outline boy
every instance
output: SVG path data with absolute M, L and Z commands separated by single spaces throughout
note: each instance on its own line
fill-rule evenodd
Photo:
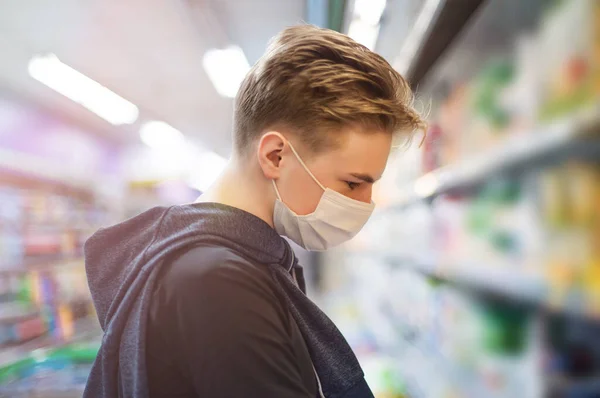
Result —
M 384 172 L 394 134 L 422 128 L 424 123 L 412 107 L 412 93 L 406 82 L 384 59 L 340 33 L 311 26 L 294 26 L 281 32 L 245 78 L 235 102 L 233 155 L 227 170 L 196 203 L 168 208 L 155 208 L 114 227 L 98 231 L 86 244 L 86 265 L 90 287 L 105 337 L 86 388 L 85 397 L 299 397 L 372 397 L 355 356 L 334 324 L 305 295 L 303 273 L 290 247 L 281 234 L 308 250 L 323 250 L 346 241 L 358 233 L 373 211 L 372 186 Z

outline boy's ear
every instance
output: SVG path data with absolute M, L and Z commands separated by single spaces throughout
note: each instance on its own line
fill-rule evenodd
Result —
M 264 134 L 260 139 L 257 150 L 257 156 L 259 164 L 263 172 L 263 174 L 266 178 L 271 180 L 278 179 L 280 175 L 280 165 L 282 158 L 282 153 L 285 147 L 286 139 L 278 132 L 272 131 Z

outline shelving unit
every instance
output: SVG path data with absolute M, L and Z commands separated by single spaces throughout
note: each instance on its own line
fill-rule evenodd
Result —
M 85 278 L 84 263 L 82 249 L 84 240 L 96 229 L 111 222 L 112 214 L 90 183 L 95 180 L 93 176 L 87 176 L 87 183 L 77 170 L 66 170 L 58 165 L 49 163 L 32 156 L 1 149 L 0 154 L 0 188 L 7 211 L 0 215 L 0 249 L 3 255 L 0 259 L 0 282 L 3 294 L 1 305 L 7 309 L 0 320 L 3 340 L 0 345 L 0 369 L 31 357 L 34 353 L 40 353 L 101 333 L 93 309 Z M 14 309 L 8 314 L 9 306 Z
M 465 396 L 524 397 L 565 396 L 582 391 L 598 391 L 600 349 L 597 338 L 600 325 L 600 267 L 598 201 L 600 197 L 600 87 L 590 85 L 599 81 L 598 3 L 593 1 L 569 2 L 493 0 L 457 2 L 441 1 L 407 75 L 417 93 L 417 103 L 430 104 L 430 131 L 420 148 L 412 147 L 392 158 L 378 193 L 379 210 L 358 237 L 337 254 L 324 254 L 332 269 L 323 272 L 326 287 L 338 291 L 328 298 L 343 324 L 359 323 L 347 333 L 359 349 L 365 345 L 399 366 L 394 374 L 405 385 L 398 389 L 401 396 L 428 397 Z M 587 355 L 585 372 L 571 365 Z M 445 31 L 455 13 L 457 24 Z M 454 369 L 467 369 L 465 375 Z
M 408 268 L 429 276 L 487 294 L 492 294 L 513 301 L 522 303 L 556 313 L 595 320 L 600 320 L 600 314 L 585 306 L 590 302 L 584 297 L 575 298 L 567 297 L 558 302 L 550 297 L 551 288 L 544 279 L 538 276 L 524 274 L 516 275 L 514 270 L 499 268 L 492 268 L 488 266 L 464 265 L 438 265 L 429 261 L 388 256 L 387 261 L 394 265 Z
M 64 258 L 59 258 L 47 260 L 32 260 L 24 263 L 9 267 L 4 267 L 0 268 L 0 275 L 17 275 L 34 271 L 43 271 L 64 270 L 72 268 L 83 267 L 83 258 L 77 257 L 66 257 Z
M 481 184 L 489 178 L 498 176 L 504 173 L 529 170 L 537 164 L 559 154 L 565 154 L 575 145 L 583 143 L 588 139 L 600 136 L 600 104 L 596 104 L 564 120 L 553 122 L 534 131 L 512 137 L 501 146 L 492 150 L 467 159 L 460 163 L 444 167 L 421 176 L 413 183 L 404 189 L 398 200 L 390 205 L 391 210 L 402 209 L 418 201 L 431 200 L 439 195 L 458 191 Z
M 568 296 L 559 302 L 551 298 L 551 288 L 543 277 L 500 267 L 491 267 L 485 264 L 479 264 L 472 262 L 468 264 L 450 264 L 430 259 L 420 258 L 374 250 L 351 250 L 346 253 L 351 256 L 377 258 L 387 263 L 393 268 L 397 267 L 413 270 L 421 274 L 471 290 L 492 295 L 529 306 L 543 309 L 553 313 L 558 313 L 596 321 L 600 321 L 600 313 L 585 307 L 586 297 L 573 298 Z
M 22 181 L 35 180 L 62 186 L 70 190 L 74 190 L 89 193 L 93 192 L 92 182 L 97 180 L 94 176 L 87 173 L 83 173 L 79 170 L 67 169 L 61 165 L 56 163 L 43 160 L 38 157 L 10 150 L 4 148 L 0 148 L 0 170 L 7 174 L 6 178 L 9 172 L 13 177 Z
M 458 192 L 483 184 L 489 179 L 508 173 L 521 174 L 559 155 L 565 156 L 578 155 L 572 149 L 583 144 L 589 148 L 598 148 L 600 143 L 600 103 L 582 110 L 566 119 L 552 123 L 540 128 L 536 131 L 512 137 L 500 147 L 470 158 L 461 163 L 444 167 L 424 175 L 404 190 L 403 198 L 386 210 L 401 210 L 420 201 L 430 201 L 439 195 Z M 430 276 L 490 293 L 529 303 L 556 312 L 600 320 L 600 314 L 585 307 L 589 300 L 584 297 L 566 297 L 558 303 L 548 297 L 549 287 L 544 279 L 538 276 L 518 275 L 513 270 L 473 264 L 439 264 L 429 260 L 402 258 L 395 258 L 391 256 L 389 260 Z
M 50 336 L 42 336 L 33 339 L 21 345 L 2 350 L 0 353 L 0 371 L 5 367 L 16 363 L 32 356 L 42 356 L 45 350 L 59 348 L 69 344 L 100 336 L 101 330 L 96 319 L 81 319 L 74 323 L 74 334 L 69 338 L 65 339 L 61 339 Z
M 438 60 L 457 38 L 465 26 L 481 5 L 485 3 L 485 0 L 455 0 L 451 1 L 443 0 L 438 0 L 437 10 L 422 40 L 418 45 L 417 51 L 408 68 L 406 76 L 412 87 L 417 88 Z M 428 0 L 431 4 L 435 1 Z
M 9 312 L 8 314 L 4 313 L 0 316 L 0 323 L 13 323 L 39 316 L 40 312 L 36 310 L 30 310 L 28 311 L 17 311 Z

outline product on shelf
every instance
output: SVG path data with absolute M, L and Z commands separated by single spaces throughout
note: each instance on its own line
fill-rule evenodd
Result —
M 360 347 L 367 343 L 375 349 L 368 352 L 357 351 L 368 381 L 378 396 L 406 396 L 414 398 L 477 397 L 540 397 L 541 381 L 536 375 L 544 356 L 541 346 L 538 317 L 520 306 L 493 302 L 486 302 L 458 288 L 430 279 L 399 264 L 382 264 L 378 257 L 349 255 L 344 266 L 351 277 L 343 291 L 329 291 L 327 302 L 344 302 L 343 306 L 327 305 L 331 315 L 354 347 Z M 351 312 L 353 321 L 345 322 Z M 364 325 L 370 325 L 372 330 L 365 329 Z M 351 295 L 343 292 L 352 291 Z
M 0 216 L 0 357 L 4 348 L 9 348 L 46 335 L 58 341 L 66 341 L 74 335 L 74 323 L 78 318 L 94 316 L 84 268 L 83 255 L 83 244 L 95 229 L 110 222 L 109 213 L 104 205 L 96 205 L 94 194 L 45 183 L 36 186 L 29 181 L 25 186 L 20 186 L 18 179 L 0 187 L 1 204 Z
M 578 108 L 598 100 L 600 91 L 594 82 L 598 81 L 600 66 L 597 48 L 600 44 L 600 37 L 597 33 L 600 20 L 600 4 L 594 0 L 583 0 L 579 1 L 562 1 L 547 11 L 542 22 L 539 36 L 540 54 L 547 67 L 538 69 L 544 73 L 544 99 L 540 112 L 541 119 L 550 119 L 573 112 Z
M 577 163 L 571 163 L 563 167 L 551 169 L 544 172 L 542 178 L 542 194 L 540 198 L 545 224 L 547 241 L 544 261 L 553 302 L 564 303 L 572 307 L 583 307 L 585 313 L 595 316 L 600 316 L 600 245 L 600 220 L 596 206 L 600 201 L 600 167 Z
M 538 135 L 547 133 L 550 128 L 538 128 L 572 116 L 581 110 L 595 106 L 600 100 L 600 27 L 600 4 L 594 0 L 552 2 L 533 29 L 520 31 L 515 36 L 513 46 L 490 57 L 479 72 L 465 80 L 446 82 L 450 89 L 434 91 L 432 95 L 440 102 L 431 117 L 432 133 L 436 138 L 435 156 L 426 154 L 423 172 L 430 171 L 431 158 L 439 158 L 441 165 L 454 164 L 483 150 L 488 150 L 517 137 L 532 140 L 540 139 Z M 425 153 L 431 151 L 430 145 L 425 145 Z
M 46 350 L 35 355 L 29 355 L 15 363 L 0 368 L 0 397 L 21 398 L 58 398 L 81 397 L 93 362 L 99 348 L 98 338 L 94 338 L 87 341 L 74 343 L 61 348 Z

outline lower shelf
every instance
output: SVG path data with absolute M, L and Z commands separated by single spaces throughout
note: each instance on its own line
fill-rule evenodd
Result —
M 37 353 L 40 353 L 47 349 L 56 348 L 75 342 L 101 335 L 101 329 L 97 319 L 93 318 L 82 318 L 74 322 L 74 334 L 69 338 L 60 338 L 49 335 L 45 335 L 28 341 L 20 345 L 11 347 L 0 351 L 0 371 L 5 367 Z

